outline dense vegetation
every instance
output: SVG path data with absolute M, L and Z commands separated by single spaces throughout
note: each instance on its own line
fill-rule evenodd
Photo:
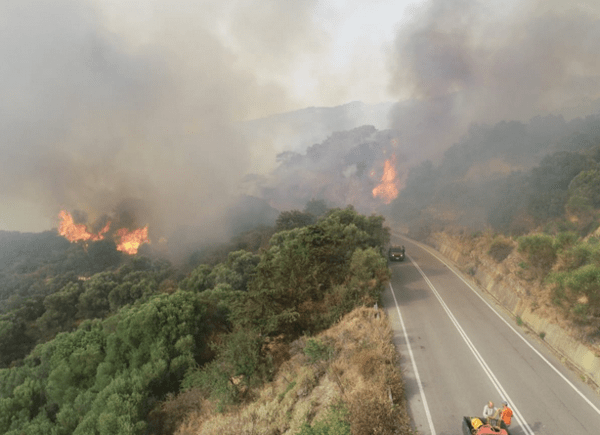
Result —
M 389 272 L 381 250 L 390 238 L 381 216 L 365 217 L 348 208 L 332 210 L 317 220 L 293 214 L 281 221 L 281 226 L 292 227 L 275 233 L 266 247 L 257 253 L 241 250 L 230 252 L 223 263 L 199 265 L 182 280 L 168 263 L 141 257 L 126 260 L 118 256 L 107 270 L 93 272 L 89 268 L 54 274 L 51 263 L 42 279 L 42 290 L 27 294 L 26 286 L 8 297 L 18 295 L 19 301 L 0 318 L 0 342 L 3 368 L 0 372 L 0 432 L 10 434 L 30 433 L 49 434 L 114 434 L 169 433 L 168 417 L 159 411 L 161 402 L 181 392 L 193 389 L 212 399 L 223 409 L 231 404 L 248 399 L 253 388 L 271 378 L 276 367 L 268 345 L 277 340 L 289 341 L 327 328 L 356 306 L 375 303 Z M 57 255 L 64 257 L 75 247 L 62 244 Z M 94 265 L 89 256 L 96 244 L 89 244 L 85 264 Z
M 526 268 L 531 267 L 541 281 L 549 286 L 552 302 L 563 310 L 567 317 L 580 324 L 597 328 L 595 334 L 600 335 L 600 243 L 596 237 L 581 239 L 577 233 L 570 231 L 565 231 L 553 235 L 545 233 L 532 234 L 518 238 L 518 250 L 526 257 L 527 262 L 521 265 Z M 591 340 L 599 337 L 590 336 Z
M 598 227 L 595 210 L 600 209 L 600 127 L 600 120 L 597 115 L 582 119 L 578 118 L 568 122 L 558 117 L 535 118 L 528 123 L 502 122 L 492 126 L 473 126 L 467 136 L 447 150 L 437 166 L 428 160 L 410 170 L 405 188 L 391 207 L 390 214 L 397 220 L 409 225 L 414 237 L 424 237 L 432 230 L 455 224 L 475 229 L 490 227 L 497 231 L 516 236 L 525 234 L 551 221 L 559 220 L 577 222 L 576 229 L 583 235 Z
M 413 434 L 406 404 L 404 385 L 400 371 L 399 355 L 393 343 L 393 330 L 383 310 L 370 307 L 357 307 L 331 327 L 313 337 L 303 336 L 288 344 L 278 346 L 289 355 L 279 367 L 272 380 L 256 391 L 254 401 L 231 407 L 226 414 L 214 412 L 211 402 L 191 396 L 192 390 L 169 403 L 169 407 L 187 408 L 195 401 L 195 412 L 182 423 L 180 418 L 177 435 L 229 435 L 252 434 L 344 435 L 357 434 L 402 435 Z

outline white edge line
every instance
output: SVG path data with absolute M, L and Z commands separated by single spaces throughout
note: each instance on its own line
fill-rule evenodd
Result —
M 460 279 L 500 318 L 511 330 L 545 362 L 553 370 L 591 407 L 600 415 L 600 409 L 593 404 L 572 382 L 568 379 L 546 358 L 530 343 L 505 319 L 494 309 L 492 305 L 481 296 L 477 290 L 456 271 L 452 265 L 448 264 L 445 260 L 441 258 L 430 248 L 418 242 L 408 239 L 409 240 L 424 249 L 444 264 Z M 404 238 L 405 237 L 394 234 L 395 236 Z
M 492 383 L 498 394 L 510 403 L 514 411 L 516 419 L 527 434 L 533 435 L 534 433 L 522 416 L 515 403 L 510 397 L 475 346 L 468 337 L 466 333 L 457 320 L 439 293 L 417 263 L 413 259 L 411 256 L 407 255 L 407 256 L 424 279 L 442 306 L 442 307 L 469 348 Z
M 389 286 L 395 303 L 397 312 L 399 317 L 408 351 L 411 361 L 417 382 L 425 411 L 427 419 L 432 435 L 436 435 L 436 432 L 433 423 L 431 415 L 426 398 L 425 394 L 415 360 L 409 340 L 407 332 L 399 307 L 391 282 L 389 282 Z

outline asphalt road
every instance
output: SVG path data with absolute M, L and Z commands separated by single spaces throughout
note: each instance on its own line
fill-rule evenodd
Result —
M 403 262 L 391 263 L 392 277 L 390 285 L 383 295 L 383 303 L 395 332 L 395 343 L 400 353 L 410 411 L 419 434 L 460 435 L 463 416 L 481 416 L 484 405 L 491 400 L 498 407 L 506 399 L 515 413 L 510 428 L 511 435 L 551 434 L 556 435 L 600 434 L 600 397 L 573 372 L 561 365 L 560 361 L 546 348 L 539 338 L 529 334 L 492 302 L 491 298 L 470 286 L 453 272 L 450 262 L 444 263 L 441 255 L 405 239 L 393 236 L 392 243 L 405 245 L 408 258 Z

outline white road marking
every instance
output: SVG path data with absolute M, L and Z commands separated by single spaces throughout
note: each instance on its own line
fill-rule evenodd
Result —
M 505 319 L 497 312 L 489 302 L 484 299 L 478 291 L 455 270 L 453 266 L 447 263 L 444 259 L 439 257 L 435 252 L 428 247 L 418 242 L 407 239 L 426 250 L 444 264 L 460 279 L 497 315 L 514 333 L 554 371 L 591 407 L 594 411 L 600 415 L 600 409 L 596 406 L 568 379 L 546 358 L 528 341 Z M 395 235 L 403 238 L 405 237 L 394 234 Z
M 493 373 L 479 352 L 469 338 L 441 297 L 441 296 L 419 266 L 410 255 L 406 255 L 419 272 L 426 282 L 438 300 L 463 339 L 481 366 L 499 394 L 502 397 L 510 403 L 514 412 L 515 418 L 528 435 L 533 435 L 533 432 L 520 413 L 515 403 L 510 397 Z
M 436 435 L 436 432 L 433 423 L 430 410 L 427 402 L 423 387 L 414 357 L 407 333 L 407 332 L 399 307 L 397 300 L 394 293 L 394 290 L 390 281 L 389 285 L 396 307 L 399 318 L 401 324 L 407 347 L 419 389 L 428 423 L 431 431 L 431 435 Z

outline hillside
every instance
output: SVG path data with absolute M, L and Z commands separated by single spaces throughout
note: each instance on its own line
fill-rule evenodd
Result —
M 359 101 L 349 103 L 334 107 L 311 107 L 290 112 L 273 115 L 269 117 L 248 121 L 243 124 L 242 129 L 249 139 L 255 141 L 271 142 L 276 153 L 287 151 L 303 153 L 308 146 L 321 142 L 335 132 L 351 130 L 364 125 L 371 125 L 379 129 L 387 128 L 389 112 L 395 104 L 391 102 L 375 104 L 366 104 Z
M 50 276 L 51 287 L 29 299 L 22 293 L 20 303 L 0 317 L 0 345 L 4 368 L 0 368 L 0 432 L 14 435 L 22 433 L 59 434 L 169 434 L 175 430 L 169 409 L 196 396 L 219 412 L 240 410 L 269 389 L 269 382 L 281 385 L 279 374 L 298 377 L 298 386 L 312 379 L 318 385 L 317 374 L 292 374 L 299 358 L 308 357 L 316 370 L 323 364 L 330 364 L 332 373 L 322 378 L 324 383 L 333 376 L 342 382 L 342 409 L 353 410 L 352 388 L 346 385 L 346 376 L 357 379 L 354 369 L 373 367 L 368 353 L 354 352 L 355 334 L 362 334 L 362 324 L 352 330 L 352 318 L 339 324 L 349 326 L 348 334 L 335 328 L 319 337 L 309 338 L 331 327 L 356 307 L 373 306 L 390 274 L 382 250 L 390 238 L 382 216 L 362 216 L 350 207 L 328 211 L 320 217 L 298 211 L 281 214 L 269 243 L 257 252 L 237 249 L 228 252 L 223 262 L 201 263 L 184 276 L 168 263 L 140 255 L 125 258 L 103 271 L 85 276 Z M 390 386 L 394 403 L 401 402 L 402 388 L 392 359 L 388 378 L 376 381 Z M 373 343 L 389 356 L 390 349 L 383 346 L 389 333 L 381 329 Z M 364 424 L 363 420 L 336 414 L 344 427 Z M 99 241 L 80 247 L 79 255 L 85 260 Z M 405 417 L 391 405 L 389 417 L 400 424 Z M 382 385 L 383 396 L 372 396 L 375 404 L 388 399 Z M 346 357 L 358 364 L 344 367 L 340 359 Z M 306 421 L 312 423 L 313 415 L 303 414 Z M 363 318 L 367 310 L 354 315 Z M 357 363 L 366 357 L 365 365 Z
M 437 164 L 427 160 L 410 169 L 404 189 L 385 213 L 392 220 L 410 228 L 414 236 L 421 237 L 429 231 L 450 227 L 464 227 L 474 231 L 489 228 L 508 234 L 520 235 L 556 220 L 570 221 L 579 231 L 590 232 L 593 225 L 589 211 L 600 206 L 593 193 L 600 184 L 595 177 L 598 171 L 600 142 L 600 117 L 595 115 L 567 121 L 559 117 L 536 118 L 527 123 L 504 122 L 491 126 L 473 126 L 467 136 L 447 150 Z
M 238 435 L 249 434 L 290 434 L 313 435 L 331 432 L 340 435 L 354 433 L 411 434 L 397 352 L 392 342 L 392 332 L 383 311 L 362 307 L 354 310 L 330 328 L 312 338 L 302 337 L 288 345 L 279 344 L 277 352 L 285 360 L 278 369 L 273 380 L 255 392 L 253 401 L 230 408 L 227 413 L 215 413 L 214 406 L 197 391 L 192 390 L 162 407 L 163 417 L 171 417 L 170 421 L 180 423 L 177 435 L 206 434 Z M 181 424 L 180 416 L 185 416 L 185 421 Z

